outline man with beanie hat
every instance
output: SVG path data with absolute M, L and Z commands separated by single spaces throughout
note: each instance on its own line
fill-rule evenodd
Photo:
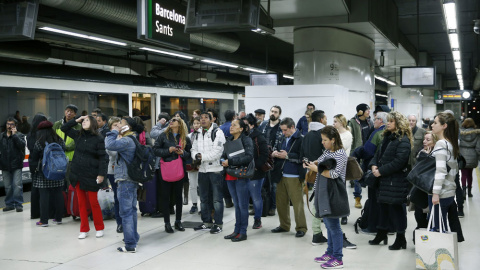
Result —
M 64 132 L 61 131 L 61 127 L 66 123 L 76 117 L 77 112 L 79 108 L 73 104 L 70 104 L 65 107 L 64 118 L 56 122 L 53 126 L 54 131 L 57 133 L 60 138 L 62 138 L 65 143 L 65 153 L 69 160 L 69 164 L 68 164 L 66 176 L 65 181 L 66 179 L 67 188 L 70 184 L 70 180 L 69 178 L 71 163 L 73 158 L 75 146 L 75 142 L 72 138 L 67 136 Z M 81 128 L 81 124 L 77 123 L 72 129 L 78 130 L 82 129 Z
M 356 108 L 357 114 L 348 121 L 348 125 L 352 134 L 353 139 L 351 149 L 351 155 L 355 149 L 364 145 L 367 141 L 369 137 L 373 130 L 374 125 L 370 118 L 370 107 L 364 103 L 360 103 Z M 354 187 L 355 207 L 360 209 L 362 208 L 361 201 L 362 195 L 361 197 L 362 190 L 361 186 L 358 182 L 358 180 L 354 180 Z M 342 224 L 346 223 L 346 218 L 342 218 Z

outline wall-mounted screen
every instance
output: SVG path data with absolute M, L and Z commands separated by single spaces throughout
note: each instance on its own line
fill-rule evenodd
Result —
M 407 88 L 408 87 L 420 87 L 435 86 L 435 81 L 436 83 L 435 76 L 436 72 L 435 67 L 401 67 L 401 87 Z
M 265 85 L 278 85 L 278 74 L 252 74 L 254 73 L 250 74 L 250 85 L 254 86 Z

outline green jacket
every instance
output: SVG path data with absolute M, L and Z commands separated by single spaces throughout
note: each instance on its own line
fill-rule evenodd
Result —
M 54 123 L 53 128 L 58 135 L 59 136 L 64 140 L 65 146 L 65 153 L 66 155 L 69 159 L 69 161 L 72 161 L 74 153 L 75 145 L 75 143 L 73 139 L 60 130 L 60 129 L 65 122 L 66 124 L 65 118 L 64 118 Z M 80 130 L 81 128 L 81 124 L 79 123 L 73 128 L 76 130 Z
M 355 150 L 357 148 L 363 145 L 363 136 L 360 121 L 357 116 L 353 116 L 348 122 L 348 125 L 350 128 L 351 133 L 353 138 L 350 153 L 346 154 L 351 155 Z M 368 123 L 371 128 L 372 129 L 373 129 L 373 123 L 371 120 L 367 120 Z M 366 140 L 368 139 L 372 130 L 371 129 L 368 135 L 367 133 L 366 136 Z

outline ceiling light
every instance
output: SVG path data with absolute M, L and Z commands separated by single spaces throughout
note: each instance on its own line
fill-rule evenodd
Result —
M 454 61 L 455 68 L 457 69 L 461 69 L 461 62 L 459 61 Z
M 76 37 L 81 38 L 93 40 L 105 43 L 108 43 L 121 46 L 127 46 L 127 43 L 115 41 L 107 39 L 97 37 L 68 31 L 58 29 L 49 27 L 42 27 L 38 29 L 42 30 L 67 35 Z
M 264 70 L 252 68 L 243 68 L 244 70 L 260 73 L 268 73 Z
M 453 57 L 453 59 L 456 60 L 460 61 L 461 59 L 460 55 L 460 51 L 458 50 L 454 50 L 452 51 Z
M 460 69 L 456 69 L 456 74 L 458 75 L 462 75 L 462 70 Z
M 388 98 L 388 96 L 386 95 L 376 93 L 375 95 L 378 96 Z
M 394 86 L 398 85 L 393 81 L 379 75 L 375 75 L 377 74 L 373 75 L 375 76 L 375 79 L 377 79 L 381 81 L 385 82 L 390 85 Z
M 450 45 L 452 49 L 455 48 L 459 49 L 459 45 L 458 34 L 456 33 L 452 33 L 448 35 L 449 37 Z
M 193 57 L 185 55 L 174 53 L 166 51 L 154 49 L 145 47 L 144 47 L 139 48 L 139 49 L 153 52 L 168 55 L 183 58 L 189 59 L 193 59 Z
M 212 64 L 225 66 L 234 68 L 238 68 L 238 66 L 237 65 L 229 64 L 221 62 L 211 60 L 207 60 L 205 59 L 200 61 Z
M 447 23 L 447 29 L 457 29 L 456 9 L 456 6 L 454 2 L 451 2 L 443 4 L 445 18 Z
M 285 75 L 284 73 L 283 77 L 288 79 L 292 79 L 293 81 L 294 77 L 290 75 Z

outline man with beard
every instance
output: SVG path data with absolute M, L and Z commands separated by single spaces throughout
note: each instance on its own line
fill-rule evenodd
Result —
M 269 120 L 266 120 L 261 123 L 258 129 L 263 133 L 267 141 L 267 142 L 273 149 L 283 137 L 283 133 L 279 126 L 281 119 L 280 120 L 281 112 L 281 107 L 277 105 L 271 106 Z M 270 194 L 268 195 L 270 208 L 268 214 L 270 216 L 274 216 L 276 209 L 276 192 L 277 184 L 274 179 L 271 179 L 271 172 L 268 172 L 264 186 L 268 190 L 270 191 Z M 274 168 L 274 170 L 280 170 L 280 168 Z M 277 182 L 281 179 L 276 179 Z

